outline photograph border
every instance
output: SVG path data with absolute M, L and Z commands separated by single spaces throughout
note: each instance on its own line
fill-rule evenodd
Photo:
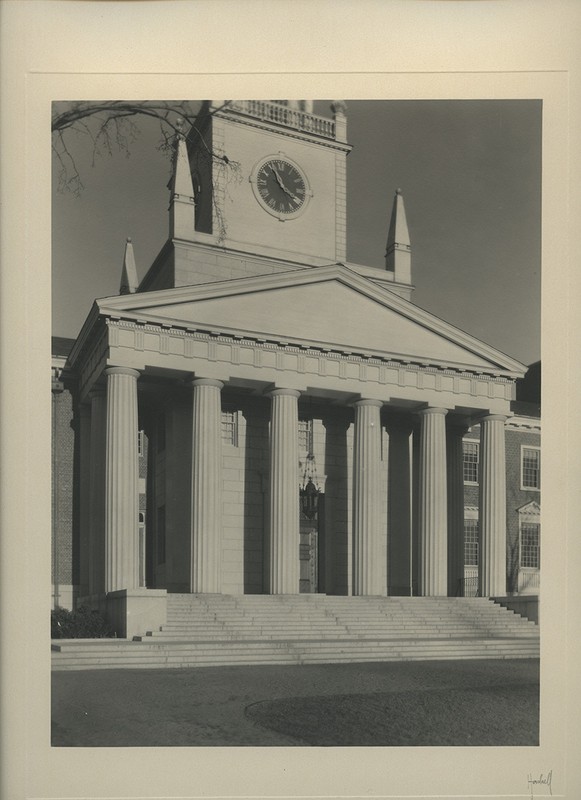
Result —
M 573 86 L 579 87 L 579 56 L 573 67 L 570 39 L 555 37 L 553 60 L 540 60 L 534 46 L 543 40 L 547 17 L 538 2 L 523 26 L 531 41 L 528 67 L 510 71 L 507 56 L 474 72 L 465 41 L 452 56 L 450 67 L 463 56 L 467 69 L 443 71 L 433 48 L 433 30 L 421 25 L 415 34 L 428 45 L 421 57 L 408 28 L 404 41 L 416 54 L 419 71 L 410 72 L 408 59 L 394 72 L 393 55 L 373 62 L 368 73 L 347 53 L 344 72 L 325 73 L 317 56 L 307 60 L 308 73 L 256 73 L 247 54 L 237 62 L 245 71 L 222 74 L 207 42 L 202 48 L 213 71 L 196 73 L 191 55 L 183 60 L 183 71 L 162 69 L 159 53 L 148 59 L 147 49 L 157 41 L 161 31 L 152 29 L 123 53 L 121 34 L 128 36 L 135 15 L 115 19 L 113 4 L 49 3 L 2 4 L 5 21 L 3 44 L 7 43 L 7 30 L 27 43 L 23 54 L 16 54 L 13 41 L 3 57 L 9 61 L 3 84 L 13 78 L 9 98 L 2 103 L 3 172 L 2 245 L 2 465 L 2 588 L 2 781 L 6 797 L 208 797 L 530 797 L 528 776 L 553 770 L 553 796 L 576 798 L 580 786 L 578 762 L 570 759 L 579 732 L 564 719 L 575 705 L 571 693 L 564 699 L 562 688 L 580 648 L 573 636 L 577 608 L 576 586 L 562 579 L 579 563 L 579 542 L 565 537 L 568 519 L 575 519 L 577 499 L 572 492 L 579 469 L 575 408 L 571 402 L 578 378 L 571 370 L 579 330 L 572 326 L 577 285 L 568 264 L 573 249 L 574 213 L 578 207 L 578 166 L 568 160 L 578 130 L 579 100 L 571 101 Z M 339 96 L 368 99 L 537 97 L 543 99 L 543 437 L 543 569 L 541 707 L 541 743 L 539 748 L 402 748 L 285 748 L 207 748 L 51 749 L 48 608 L 50 604 L 50 401 L 42 389 L 50 355 L 50 149 L 47 145 L 52 99 L 130 97 L 135 99 L 222 96 L 227 86 L 232 96 Z M 68 10 L 89 29 L 55 53 L 49 48 Z M 95 72 L 99 62 L 94 51 L 82 48 L 86 39 L 95 42 L 111 34 L 110 72 Z M 134 4 L 141 15 L 162 14 L 161 3 Z M 189 10 L 171 2 L 172 24 Z M 462 15 L 448 33 L 447 41 L 468 16 Z M 217 30 L 217 22 L 205 18 L 205 30 Z M 44 50 L 38 48 L 43 24 L 47 42 Z M 135 72 L 122 72 L 124 59 Z M 566 13 L 570 4 L 554 3 Z M 99 19 L 95 6 L 105 9 Z

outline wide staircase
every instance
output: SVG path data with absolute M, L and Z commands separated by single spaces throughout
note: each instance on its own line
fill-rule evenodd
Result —
M 130 641 L 121 639 L 75 640 L 55 640 L 52 644 L 52 669 L 158 668 L 256 664 L 293 664 L 444 659 L 525 658 L 539 657 L 539 631 L 537 625 L 487 599 L 477 598 L 347 597 L 317 595 L 247 595 L 243 596 L 170 594 L 168 598 L 168 622 L 162 628 Z

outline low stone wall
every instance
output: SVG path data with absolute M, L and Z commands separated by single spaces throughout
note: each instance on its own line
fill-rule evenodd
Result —
M 529 596 L 514 596 L 498 597 L 492 598 L 495 602 L 505 607 L 538 624 L 539 624 L 539 597 L 534 594 Z

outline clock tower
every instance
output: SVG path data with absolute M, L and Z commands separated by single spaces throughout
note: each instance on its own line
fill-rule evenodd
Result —
M 206 101 L 186 139 L 178 143 L 170 205 L 170 240 L 173 244 L 173 254 L 162 252 L 142 288 L 152 289 L 191 284 L 216 279 L 346 262 L 346 158 L 351 148 L 346 139 L 345 105 L 338 100 L 331 107 L 331 117 L 312 114 L 312 103 L 305 101 Z

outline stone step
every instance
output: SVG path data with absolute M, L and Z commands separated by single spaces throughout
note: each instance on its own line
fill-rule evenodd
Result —
M 72 640 L 53 643 L 53 669 L 77 669 L 125 667 L 151 668 L 263 663 L 285 664 L 465 658 L 512 658 L 539 657 L 538 626 L 485 599 L 425 598 L 356 598 L 316 596 L 245 596 L 241 597 L 170 595 L 168 599 L 168 623 L 133 642 L 122 640 Z
M 315 627 L 299 627 L 295 626 L 286 628 L 258 625 L 244 629 L 239 628 L 219 629 L 203 626 L 171 626 L 167 625 L 158 631 L 150 631 L 147 636 L 157 636 L 164 635 L 176 637 L 191 636 L 203 637 L 211 635 L 216 637 L 225 636 L 252 636 L 255 631 L 262 635 L 275 636 L 282 638 L 298 634 L 320 637 L 337 635 L 362 637 L 385 636 L 395 636 L 399 637 L 415 635 L 446 636 L 450 637 L 473 636 L 480 636 L 487 631 L 475 631 L 474 627 L 464 626 L 457 626 L 446 628 L 431 627 L 428 631 L 425 627 L 360 626 L 348 626 L 344 628 L 337 626 L 331 626 L 327 628 Z M 496 627 L 493 632 L 495 636 L 526 638 L 536 638 L 536 632 L 529 630 L 512 630 L 508 628 Z
M 201 634 L 197 637 L 190 634 L 167 634 L 161 633 L 146 637 L 136 638 L 136 641 L 154 640 L 156 642 L 177 642 L 182 641 L 186 638 L 190 641 L 201 642 L 214 641 L 218 642 L 225 641 L 254 641 L 250 638 L 246 639 L 237 632 L 221 635 L 213 634 Z M 370 635 L 366 634 L 340 633 L 335 632 L 327 634 L 308 634 L 301 632 L 292 636 L 303 641 L 308 640 L 315 641 L 330 640 L 357 641 L 362 644 L 373 639 Z M 262 638 L 267 641 L 288 641 L 290 637 L 274 633 L 261 633 Z M 506 635 L 505 641 L 529 641 L 534 643 L 537 641 L 532 637 L 523 635 L 515 636 Z M 438 641 L 455 640 L 459 638 L 457 634 L 442 633 L 431 638 Z M 389 641 L 398 641 L 402 639 L 401 633 L 383 634 L 382 639 Z M 462 637 L 462 641 L 479 641 L 479 637 L 473 634 Z M 495 641 L 502 641 L 501 637 L 496 637 Z
M 163 654 L 143 653 L 136 657 L 121 661 L 112 654 L 95 654 L 89 659 L 74 659 L 53 664 L 55 669 L 99 669 L 124 667 L 131 668 L 198 667 L 203 666 L 257 664 L 343 663 L 349 662 L 418 660 L 444 660 L 463 658 L 535 658 L 539 655 L 537 647 L 523 648 L 476 645 L 470 646 L 465 643 L 445 647 L 425 646 L 418 647 L 417 644 L 384 650 L 375 648 L 351 650 L 347 648 L 322 650 L 318 649 L 309 650 L 302 647 L 298 651 L 257 649 L 218 651 L 198 650 L 194 653 L 171 651 Z

